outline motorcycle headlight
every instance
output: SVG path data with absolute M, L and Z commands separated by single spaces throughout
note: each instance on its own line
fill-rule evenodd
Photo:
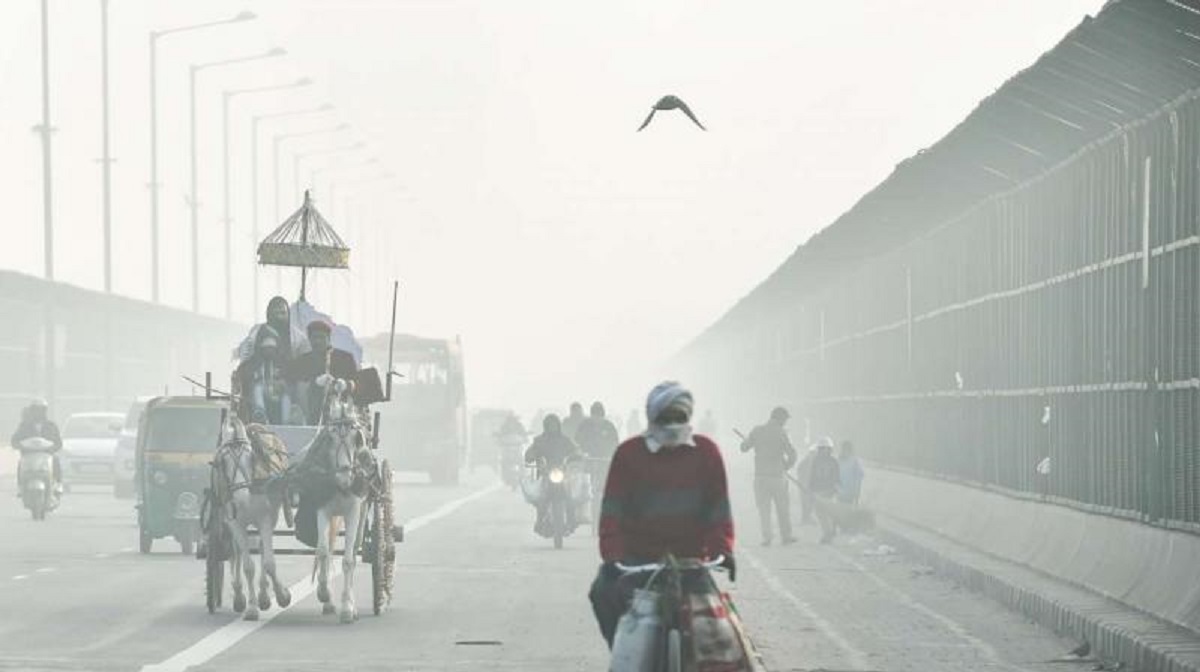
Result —
M 155 471 L 152 476 L 153 482 L 160 486 L 165 484 L 167 482 L 168 478 L 166 473 L 162 471 Z
M 553 468 L 549 473 L 549 479 L 551 483 L 558 484 L 563 482 L 565 478 L 565 473 L 562 469 L 558 468 Z

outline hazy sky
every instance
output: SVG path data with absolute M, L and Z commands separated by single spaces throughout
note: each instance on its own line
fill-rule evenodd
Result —
M 271 136 L 349 123 L 347 132 L 285 142 L 282 189 L 292 210 L 292 154 L 366 142 L 363 151 L 306 160 L 305 169 L 330 167 L 314 185 L 319 200 L 339 181 L 338 206 L 320 206 L 354 246 L 353 272 L 319 278 L 312 300 L 364 332 L 384 328 L 384 290 L 372 280 L 398 274 L 402 284 L 399 329 L 429 335 L 463 335 L 472 403 L 525 406 L 601 396 L 626 409 L 654 382 L 654 364 L 672 354 L 759 282 L 802 242 L 845 210 L 903 159 L 940 138 L 982 99 L 1102 4 L 1101 0 L 652 1 L 478 0 L 207 0 L 111 0 L 115 292 L 149 298 L 147 31 L 255 11 L 256 21 L 163 38 L 160 53 L 160 124 L 164 301 L 190 305 L 187 193 L 187 65 L 285 47 L 288 57 L 201 71 L 198 90 L 203 312 L 223 313 L 220 142 L 221 91 L 314 78 L 305 90 L 236 98 L 232 115 L 235 318 L 251 319 L 250 115 L 333 102 L 336 112 L 269 123 L 260 139 L 263 234 L 274 226 L 271 198 Z M 81 286 L 101 287 L 99 0 L 50 0 L 58 278 Z M 40 120 L 37 0 L 6 0 L 0 4 L 0 181 L 5 211 L 0 267 L 42 273 L 40 148 L 29 128 Z M 644 133 L 633 133 L 655 99 L 669 92 L 684 98 L 711 131 L 703 134 L 678 113 L 660 114 Z M 350 294 L 368 300 L 380 297 L 365 311 L 343 309 Z M 394 180 L 352 185 L 387 168 Z M 260 270 L 264 294 L 274 287 L 275 272 Z M 298 282 L 287 275 L 287 294 L 294 297 Z

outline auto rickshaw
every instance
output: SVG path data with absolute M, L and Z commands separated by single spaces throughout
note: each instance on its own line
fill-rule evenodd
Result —
M 201 534 L 199 523 L 203 492 L 209 483 L 209 464 L 219 443 L 224 402 L 197 396 L 157 397 L 148 402 L 140 422 L 135 459 L 136 465 L 137 509 L 140 553 L 149 553 L 156 538 L 173 537 L 180 545 L 182 553 L 191 555 Z

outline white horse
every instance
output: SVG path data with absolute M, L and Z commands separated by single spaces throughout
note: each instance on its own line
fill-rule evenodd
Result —
M 319 451 L 307 457 L 314 465 L 332 475 L 336 492 L 316 510 L 318 550 L 316 555 L 317 593 L 324 616 L 336 612 L 328 586 L 329 564 L 337 534 L 339 518 L 343 523 L 344 537 L 342 562 L 343 584 L 340 609 L 336 610 L 342 623 L 353 623 L 358 617 L 354 596 L 354 575 L 361 517 L 374 473 L 374 459 L 370 453 L 366 428 L 360 421 L 352 402 L 335 400 L 328 405 L 327 421 L 310 450 Z M 336 382 L 336 397 L 340 398 L 345 388 L 341 380 Z
M 273 535 L 285 494 L 281 483 L 256 482 L 254 478 L 256 457 L 245 427 L 238 418 L 230 418 L 226 442 L 217 451 L 214 463 L 220 515 L 232 543 L 230 561 L 231 581 L 234 593 L 233 609 L 249 621 L 258 620 L 260 610 L 271 609 L 271 599 L 268 587 L 273 589 L 276 601 L 282 609 L 290 605 L 291 593 L 277 578 L 273 542 Z M 262 563 L 256 604 L 252 599 L 248 604 L 242 581 L 243 570 L 247 585 L 253 590 L 256 572 L 252 556 L 253 538 L 249 532 L 252 525 L 258 533 Z M 278 440 L 272 433 L 264 438 Z

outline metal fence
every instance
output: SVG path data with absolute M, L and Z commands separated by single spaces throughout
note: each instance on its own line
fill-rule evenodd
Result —
M 180 376 L 189 375 L 202 379 L 205 371 L 213 371 L 218 380 L 228 380 L 231 351 L 245 331 L 236 324 L 179 310 L 51 282 L 0 270 L 0 315 L 5 316 L 5 328 L 0 329 L 0 422 L 15 426 L 21 409 L 36 395 L 48 398 L 54 416 L 60 420 L 74 412 L 103 410 L 124 411 L 136 396 L 169 393 L 186 394 L 191 388 Z M 8 433 L 2 433 L 0 439 L 6 442 Z
M 1200 13 L 1182 2 L 1128 1 L 1111 4 L 1030 69 L 1016 77 L 915 166 L 905 166 L 794 258 L 683 353 L 676 366 L 735 414 L 761 413 L 771 404 L 785 402 L 818 433 L 854 439 L 863 454 L 882 463 L 1161 524 L 1200 529 L 1200 113 Z M 972 172 L 1005 177 L 959 207 L 947 206 L 943 193 Z M 1083 91 L 1036 91 L 1039 79 L 1058 73 Z M 1020 101 L 1048 118 L 1054 133 L 1010 113 Z M 864 235 L 903 225 L 913 232 L 905 239 L 866 243 Z M 1104 119 L 1111 122 L 1104 133 L 1077 132 L 1086 118 Z M 1000 161 L 1021 151 L 1031 156 L 1028 168 Z M 1035 469 L 1048 456 L 1049 474 Z M 1078 71 L 1063 74 L 1068 60 Z

